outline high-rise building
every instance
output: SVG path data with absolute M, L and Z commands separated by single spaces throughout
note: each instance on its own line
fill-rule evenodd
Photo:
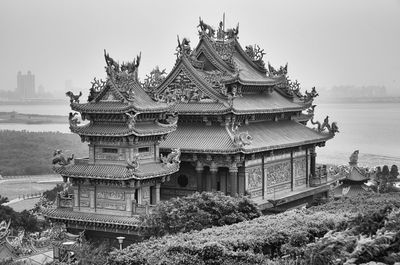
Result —
M 31 71 L 28 71 L 27 74 L 22 74 L 20 70 L 17 75 L 17 85 L 16 92 L 19 98 L 30 98 L 35 97 L 36 93 L 35 92 L 35 75 L 32 74 Z

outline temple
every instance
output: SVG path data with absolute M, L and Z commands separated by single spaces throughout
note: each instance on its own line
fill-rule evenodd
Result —
M 339 131 L 335 123 L 330 123 L 328 117 L 321 123 L 314 120 L 314 108 L 313 101 L 317 94 L 314 87 L 303 95 L 300 91 L 300 83 L 288 79 L 288 65 L 276 69 L 263 61 L 264 51 L 257 45 L 242 47 L 238 41 L 239 26 L 226 30 L 222 22 L 217 30 L 200 20 L 199 29 L 199 42 L 193 50 L 188 39 L 179 37 L 175 64 L 169 75 L 156 67 L 141 84 L 138 79 L 139 56 L 132 62 L 119 64 L 105 52 L 107 80 L 93 80 L 87 103 L 80 103 L 80 95 L 68 92 L 72 109 L 76 113 L 70 113 L 70 129 L 89 144 L 89 157 L 84 159 L 66 158 L 60 149 L 55 151 L 53 161 L 55 171 L 72 184 L 72 191 L 60 194 L 56 208 L 45 210 L 45 216 L 53 221 L 66 224 L 68 232 L 84 231 L 89 237 L 114 238 L 118 236 L 138 236 L 139 215 L 148 214 L 152 206 L 163 200 L 190 194 L 197 191 L 218 191 L 234 196 L 238 194 L 247 195 L 263 209 L 282 204 L 297 204 L 327 193 L 329 189 L 326 167 L 316 167 L 316 147 L 321 147 Z M 313 129 L 306 126 L 309 121 L 318 127 Z
M 176 130 L 177 124 L 177 114 L 172 112 L 171 105 L 164 103 L 158 103 L 151 99 L 142 88 L 138 80 L 137 73 L 140 60 L 140 55 L 132 62 L 120 64 L 114 60 L 105 52 L 107 79 L 105 81 L 94 78 L 87 103 L 80 103 L 81 94 L 75 95 L 71 92 L 66 92 L 70 99 L 70 106 L 75 113 L 70 113 L 69 118 L 71 131 L 81 137 L 82 142 L 87 142 L 89 147 L 89 157 L 84 159 L 66 158 L 60 150 L 56 150 L 53 157 L 54 171 L 63 176 L 65 182 L 69 182 L 72 186 L 71 190 L 59 194 L 57 208 L 45 211 L 45 216 L 55 222 L 65 223 L 69 232 L 86 231 L 85 235 L 92 238 L 98 237 L 115 239 L 115 235 L 138 235 L 136 230 L 139 220 L 138 215 L 149 213 L 151 207 L 160 201 L 160 187 L 162 183 L 169 180 L 170 175 L 178 171 L 180 151 L 176 149 L 160 159 L 159 146 L 168 134 Z
M 173 174 L 170 181 L 162 184 L 160 198 L 165 199 L 198 191 L 220 191 L 230 195 L 241 194 L 249 195 L 263 209 L 271 207 L 271 200 L 278 200 L 282 203 L 294 202 L 320 194 L 324 194 L 328 189 L 326 167 L 316 167 L 316 147 L 324 145 L 338 130 L 336 123 L 329 123 L 328 116 L 322 124 L 313 120 L 315 106 L 312 100 L 318 95 L 314 87 L 303 95 L 300 91 L 300 84 L 296 81 L 292 82 L 288 76 L 288 65 L 276 69 L 269 64 L 267 69 L 263 60 L 264 50 L 257 45 L 246 46 L 244 50 L 238 41 L 239 24 L 234 28 L 225 30 L 222 22 L 217 30 L 200 20 L 199 27 L 199 42 L 193 50 L 188 39 L 178 39 L 177 56 L 175 66 L 159 85 L 146 87 L 158 102 L 175 103 L 175 109 L 179 115 L 178 129 L 170 133 L 165 141 L 160 144 L 161 152 L 168 152 L 177 146 L 181 151 L 181 163 L 179 172 Z M 319 127 L 312 129 L 306 126 L 308 120 Z

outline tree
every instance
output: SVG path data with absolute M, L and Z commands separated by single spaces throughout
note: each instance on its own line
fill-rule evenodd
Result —
M 0 194 L 0 205 L 4 204 L 5 203 L 9 202 L 8 198 L 6 197 L 2 197 Z

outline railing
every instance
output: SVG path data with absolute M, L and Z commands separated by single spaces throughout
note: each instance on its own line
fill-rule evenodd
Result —
M 315 173 L 314 177 L 312 174 L 310 177 L 310 186 L 313 187 L 317 187 L 319 186 L 327 183 L 328 174 L 327 173 L 327 166 L 325 165 L 321 166 L 316 167 Z
M 134 214 L 143 215 L 147 215 L 151 213 L 155 206 L 156 205 L 151 205 L 147 203 L 148 204 L 141 204 L 133 203 L 132 212 Z

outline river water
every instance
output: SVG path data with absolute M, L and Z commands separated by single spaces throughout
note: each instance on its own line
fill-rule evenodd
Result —
M 328 141 L 325 147 L 317 148 L 317 162 L 322 163 L 343 164 L 347 164 L 350 154 L 355 150 L 360 150 L 359 164 L 371 166 L 386 164 L 390 165 L 395 164 L 400 165 L 400 103 L 384 103 L 380 102 L 372 103 L 324 103 L 316 101 L 317 106 L 315 110 L 315 119 L 322 122 L 325 116 L 329 115 L 329 121 L 337 121 L 340 132 L 336 135 L 334 139 Z M 0 112 L 13 111 L 30 114 L 40 114 L 67 115 L 70 111 L 68 104 L 60 104 L 58 105 L 0 105 Z M 5 129 L 12 130 L 43 131 L 52 131 L 69 132 L 68 124 L 3 124 L 0 124 L 0 131 Z

